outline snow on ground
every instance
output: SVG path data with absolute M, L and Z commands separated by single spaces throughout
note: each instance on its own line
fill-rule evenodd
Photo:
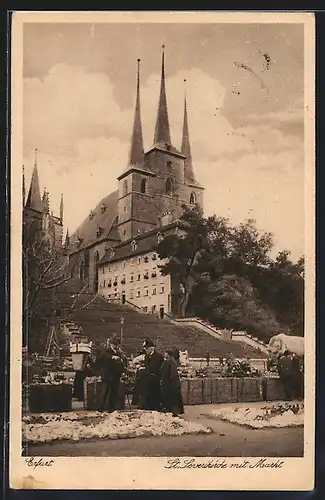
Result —
M 248 426 L 255 429 L 267 427 L 271 428 L 304 426 L 304 407 L 303 403 L 277 403 L 271 406 L 257 407 L 242 407 L 238 408 L 228 407 L 224 407 L 210 412 L 213 416 L 230 422 Z
M 179 436 L 185 434 L 207 434 L 212 431 L 200 424 L 186 421 L 178 417 L 172 417 L 172 415 L 152 411 L 116 412 L 111 413 L 101 412 L 71 412 L 55 414 L 35 414 L 24 417 L 22 425 L 23 441 L 31 443 L 41 443 L 62 440 L 69 440 L 76 441 L 93 438 L 107 438 L 111 439 L 132 438 L 143 436 L 149 437 L 166 435 L 171 436 Z

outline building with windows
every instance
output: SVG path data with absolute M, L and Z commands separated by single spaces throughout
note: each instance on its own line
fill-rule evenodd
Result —
M 159 239 L 169 232 L 179 230 L 179 219 L 182 213 L 182 205 L 199 205 L 203 208 L 203 187 L 195 180 L 189 136 L 188 118 L 186 96 L 184 100 L 184 109 L 182 142 L 180 151 L 173 145 L 171 139 L 168 114 L 165 77 L 165 56 L 163 47 L 161 69 L 161 83 L 153 145 L 144 152 L 140 106 L 140 59 L 138 63 L 135 111 L 128 164 L 117 180 L 117 190 L 100 201 L 70 239 L 69 254 L 69 264 L 71 269 L 91 291 L 98 292 L 106 297 L 132 303 L 148 312 L 160 314 L 178 311 L 175 299 L 177 292 L 177 285 L 172 283 L 170 276 L 161 276 L 158 266 L 158 257 L 155 251 Z

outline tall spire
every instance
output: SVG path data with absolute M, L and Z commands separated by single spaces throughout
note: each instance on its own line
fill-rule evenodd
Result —
M 60 209 L 60 220 L 62 226 L 63 223 L 63 211 L 64 207 L 63 200 L 63 194 L 61 194 Z
M 142 164 L 143 162 L 144 149 L 143 144 L 143 138 L 141 122 L 140 103 L 140 58 L 136 61 L 138 62 L 137 75 L 136 100 L 135 111 L 131 144 L 129 160 L 129 165 L 133 165 Z
M 31 181 L 30 187 L 26 203 L 26 207 L 34 210 L 40 212 L 43 210 L 43 206 L 40 193 L 39 182 L 37 167 L 37 149 L 35 149 L 35 153 L 34 166 Z
M 186 91 L 185 89 L 184 107 L 183 130 L 181 152 L 186 158 L 184 162 L 185 172 L 185 180 L 194 180 L 194 174 L 192 162 L 191 147 L 190 148 L 189 133 L 188 121 L 187 108 Z M 186 85 L 186 78 L 183 83 Z
M 162 49 L 162 58 L 161 79 L 161 83 L 157 117 L 155 130 L 154 143 L 162 143 L 171 144 L 170 130 L 169 125 L 168 115 L 166 94 L 165 81 L 165 68 L 164 51 L 165 47 L 163 44 Z
M 25 183 L 25 179 L 24 164 L 22 167 L 22 201 L 23 207 L 25 206 L 26 192 Z

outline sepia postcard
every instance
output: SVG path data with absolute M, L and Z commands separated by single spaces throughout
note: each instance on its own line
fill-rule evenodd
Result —
M 13 12 L 11 47 L 11 141 L 10 436 L 10 489 L 190 490 L 311 490 L 314 486 L 315 391 L 315 19 L 310 13 L 142 12 L 53 12 Z

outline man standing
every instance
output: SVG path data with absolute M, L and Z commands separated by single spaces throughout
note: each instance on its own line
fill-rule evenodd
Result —
M 156 351 L 154 342 L 148 338 L 143 342 L 143 347 L 145 351 L 144 367 L 144 383 L 143 392 L 144 390 L 143 398 L 139 398 L 143 401 L 142 408 L 148 410 L 154 410 L 158 411 L 161 407 L 162 403 L 160 381 L 161 383 L 161 370 L 164 360 L 163 355 Z
M 292 400 L 294 393 L 295 388 L 294 385 L 293 362 L 292 357 L 289 351 L 285 351 L 278 359 L 277 367 L 279 376 L 284 388 L 285 398 L 288 400 Z
M 123 358 L 123 354 L 119 347 L 118 337 L 114 336 L 109 340 L 107 342 L 107 347 L 103 353 L 100 361 L 101 367 L 101 376 L 103 384 L 100 410 L 103 411 L 108 410 L 110 413 L 116 410 L 120 383 L 120 379 L 125 367 Z

